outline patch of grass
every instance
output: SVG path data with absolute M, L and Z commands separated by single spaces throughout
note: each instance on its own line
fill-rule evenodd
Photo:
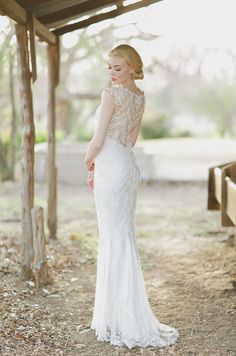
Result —
M 82 244 L 88 252 L 91 257 L 96 258 L 97 256 L 97 251 L 98 241 L 96 237 L 94 235 L 86 234 L 87 235 L 82 235 L 80 240 Z
M 21 204 L 20 200 L 8 199 L 8 198 L 3 196 L 0 200 L 0 220 L 11 219 L 20 218 L 21 214 Z
M 71 233 L 69 238 L 73 241 L 77 242 L 82 245 L 82 249 L 83 247 L 91 257 L 96 258 L 97 254 L 98 238 L 98 237 L 94 232 L 90 231 L 86 231 L 82 230 L 84 231 L 75 231 Z
M 148 229 L 142 230 L 136 229 L 136 234 L 137 238 L 139 238 L 146 237 L 144 238 L 155 237 L 157 234 L 157 230 L 153 229 Z
M 0 223 L 0 234 L 5 235 L 9 233 L 12 234 L 17 235 L 17 236 L 21 234 L 21 223 L 17 224 L 17 226 L 16 227 L 16 223 L 11 223 L 7 222 L 9 223 Z

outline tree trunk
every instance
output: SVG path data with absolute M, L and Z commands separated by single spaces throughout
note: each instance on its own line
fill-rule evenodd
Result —
M 4 145 L 1 139 L 1 136 L 0 138 L 0 181 L 4 181 L 6 178 L 7 166 L 7 162 L 5 150 Z
M 15 176 L 14 175 L 15 162 L 16 152 L 16 146 L 17 130 L 16 113 L 15 102 L 14 87 L 13 66 L 13 62 L 14 58 L 12 54 L 13 53 L 10 53 L 9 60 L 9 66 L 10 92 L 11 106 L 12 110 L 11 123 L 11 145 L 10 166 L 10 173 L 9 178 L 13 180 L 14 180 Z
M 31 79 L 29 67 L 29 63 L 28 40 L 26 27 L 20 23 L 15 25 L 17 41 L 17 52 L 19 76 L 22 122 L 22 145 L 21 174 L 21 183 L 22 187 L 21 191 L 22 211 L 22 239 L 21 274 L 21 278 L 26 279 L 33 275 L 32 271 L 33 253 L 33 238 L 31 214 L 31 210 L 34 204 L 34 151 L 35 133 L 33 115 L 33 109 L 31 85 Z

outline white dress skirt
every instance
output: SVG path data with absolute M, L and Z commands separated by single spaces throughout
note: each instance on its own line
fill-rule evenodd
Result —
M 151 310 L 145 287 L 135 235 L 134 218 L 137 195 L 140 184 L 140 170 L 130 144 L 125 146 L 110 137 L 106 137 L 105 144 L 95 159 L 94 192 L 94 198 L 97 216 L 99 237 L 98 246 L 95 301 L 91 325 L 91 329 L 95 330 L 98 341 L 107 341 L 113 345 L 126 346 L 131 349 L 136 346 L 144 348 L 150 346 L 161 347 L 174 344 L 179 337 L 179 332 L 175 328 L 159 322 Z

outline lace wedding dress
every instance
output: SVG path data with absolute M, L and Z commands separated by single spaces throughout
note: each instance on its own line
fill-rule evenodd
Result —
M 105 88 L 114 97 L 116 109 L 111 120 L 105 140 L 104 146 L 95 159 L 94 188 L 94 199 L 96 207 L 99 237 L 95 300 L 91 329 L 96 330 L 97 341 L 108 341 L 113 345 L 125 345 L 129 348 L 136 346 L 144 347 L 151 346 L 161 347 L 175 343 L 179 336 L 178 330 L 158 321 L 150 307 L 145 287 L 136 241 L 134 223 L 134 217 L 137 194 L 140 183 L 140 172 L 131 145 L 128 141 L 128 134 L 142 118 L 145 104 L 145 93 L 137 94 L 122 85 Z M 99 106 L 97 112 L 99 118 Z

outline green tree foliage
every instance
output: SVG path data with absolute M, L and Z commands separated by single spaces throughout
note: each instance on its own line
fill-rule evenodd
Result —
M 223 80 L 215 80 L 206 84 L 194 95 L 189 95 L 187 99 L 188 104 L 192 111 L 199 114 L 208 115 L 210 119 L 216 123 L 217 129 L 219 136 L 224 137 L 224 136 L 233 137 L 236 135 L 235 129 L 236 115 L 236 88 L 235 84 L 227 82 Z
M 14 91 L 14 78 L 13 80 L 15 69 L 15 61 L 12 59 L 15 58 L 15 47 L 12 41 L 14 30 L 12 24 L 9 22 L 2 33 L 2 36 L 0 42 L 0 105 L 1 109 L 0 132 L 0 179 L 5 180 L 14 178 L 14 166 L 15 152 L 19 147 L 19 140 L 17 140 L 17 115 L 14 115 L 14 126 L 13 123 L 13 106 L 15 109 L 15 101 L 11 94 L 11 85 Z M 12 146 L 12 139 L 13 135 L 16 142 Z M 12 136 L 13 130 L 16 130 Z

